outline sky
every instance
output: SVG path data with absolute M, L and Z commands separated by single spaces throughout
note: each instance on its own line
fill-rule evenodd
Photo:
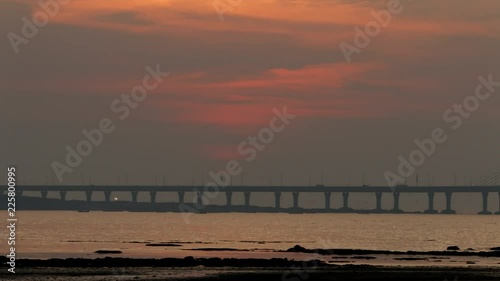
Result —
M 35 1 L 0 0 L 0 35 L 0 97 L 1 161 L 3 166 L 17 165 L 21 183 L 78 184 L 82 183 L 105 184 L 130 183 L 161 184 L 202 184 L 210 179 L 209 173 L 224 170 L 228 161 L 238 161 L 242 171 L 231 180 L 233 184 L 266 184 L 387 185 L 386 171 L 398 174 L 399 156 L 407 158 L 417 147 L 414 141 L 431 138 L 434 128 L 442 128 L 448 138 L 408 177 L 407 184 L 414 184 L 417 173 L 421 184 L 446 184 L 461 183 L 477 183 L 500 168 L 500 127 L 499 123 L 500 87 L 454 130 L 442 114 L 476 92 L 480 76 L 500 82 L 500 2 L 495 0 L 421 0 L 417 1 L 401 0 L 399 10 L 370 42 L 347 60 L 340 46 L 342 42 L 354 46 L 356 31 L 374 20 L 373 14 L 386 10 L 390 1 L 334 0 L 189 0 L 71 0 L 58 5 L 58 10 L 36 34 L 13 48 L 11 33 L 21 36 L 25 18 L 30 21 L 45 10 Z M 85 138 L 81 131 L 98 128 L 102 118 L 110 118 L 115 129 L 78 164 L 58 180 L 53 165 L 54 161 L 66 166 L 67 145 L 74 148 Z M 123 120 L 111 107 L 112 103 L 143 83 L 148 67 L 168 73 Z M 248 161 L 249 155 L 237 152 L 239 145 L 269 126 L 277 110 L 285 109 L 295 117 Z

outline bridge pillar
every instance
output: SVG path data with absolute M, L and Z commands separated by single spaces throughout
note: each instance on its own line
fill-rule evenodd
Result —
M 110 202 L 111 191 L 104 191 L 105 198 L 105 202 L 108 203 Z
M 341 209 L 347 210 L 351 209 L 349 207 L 349 192 L 344 192 L 342 193 L 343 199 L 343 207 Z
M 150 191 L 150 202 L 152 203 L 156 203 L 156 198 L 157 192 L 155 191 Z
M 250 204 L 250 200 L 251 192 L 246 192 L 244 193 L 245 201 L 245 206 L 247 206 L 247 208 Z
M 196 194 L 197 204 L 201 206 L 203 205 L 203 192 L 201 191 L 197 191 Z
M 438 211 L 434 209 L 434 197 L 435 193 L 433 192 L 428 192 L 428 209 L 423 212 L 426 214 L 434 214 L 438 213 Z
M 447 192 L 445 193 L 446 199 L 446 209 L 441 212 L 443 214 L 456 214 L 456 211 L 453 210 L 451 204 L 452 206 L 452 192 Z
M 85 194 L 86 192 L 87 202 L 91 202 L 92 200 L 92 191 L 86 191 Z
M 499 205 L 499 211 L 494 214 L 500 215 L 500 192 L 498 193 Z
M 135 203 L 137 203 L 138 191 L 131 191 L 132 202 Z
M 298 208 L 300 207 L 298 205 L 299 201 L 299 194 L 301 193 L 297 192 L 294 192 L 292 193 L 293 197 L 293 208 L 297 209 Z
M 325 209 L 328 209 L 326 210 L 330 209 L 330 204 L 331 192 L 326 192 L 324 193 L 325 199 Z
M 226 191 L 226 204 L 227 206 L 231 206 L 232 202 L 232 192 L 228 191 Z
M 382 211 L 381 203 L 382 199 L 382 197 L 383 193 L 381 192 L 377 192 L 375 193 L 376 199 L 376 209 L 374 210 L 378 211 Z
M 62 190 L 58 193 L 60 193 L 60 199 L 64 201 L 65 201 L 66 195 L 67 192 Z
M 274 193 L 275 199 L 275 208 L 279 209 L 280 207 L 280 202 L 281 192 L 276 192 Z
M 46 199 L 48 194 L 48 191 L 41 191 L 41 195 L 43 199 Z
M 392 212 L 396 212 L 398 213 L 402 212 L 399 207 L 399 203 L 400 193 L 396 191 L 397 192 L 393 192 L 393 207 Z
M 185 192 L 183 191 L 179 191 L 178 194 L 178 199 L 179 203 L 184 203 L 184 198 Z
M 489 192 L 482 192 L 483 210 L 477 214 L 487 215 L 485 214 L 492 214 L 492 213 L 488 211 L 488 198 Z

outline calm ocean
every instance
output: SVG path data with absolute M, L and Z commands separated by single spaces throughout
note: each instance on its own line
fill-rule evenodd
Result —
M 82 213 L 71 211 L 18 211 L 17 248 L 18 258 L 87 257 L 95 257 L 94 251 L 101 249 L 121 250 L 126 257 L 177 257 L 192 256 L 245 257 L 251 255 L 261 257 L 273 257 L 273 250 L 285 250 L 298 244 L 307 248 L 335 248 L 389 250 L 445 250 L 448 245 L 456 245 L 463 249 L 485 250 L 500 246 L 500 216 L 460 215 L 337 214 L 244 214 L 240 213 L 218 214 L 145 213 L 125 212 L 97 212 Z M 230 248 L 251 251 L 207 251 L 199 248 Z M 167 242 L 177 244 L 169 247 L 150 247 L 145 244 Z M 2 245 L 7 245 L 6 236 L 6 228 L 2 228 Z

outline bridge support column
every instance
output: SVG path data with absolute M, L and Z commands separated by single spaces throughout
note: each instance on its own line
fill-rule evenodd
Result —
M 246 192 L 244 193 L 245 201 L 245 206 L 248 206 L 246 207 L 250 206 L 250 200 L 251 192 Z
M 137 203 L 138 191 L 131 191 L 132 202 L 135 203 Z
M 446 209 L 441 212 L 443 214 L 456 214 L 456 211 L 453 210 L 451 204 L 452 206 L 452 192 L 447 192 L 445 193 L 446 199 Z
M 196 193 L 196 197 L 197 203 L 199 206 L 203 206 L 203 192 L 201 191 L 197 191 Z
M 325 209 L 328 209 L 326 210 L 330 209 L 330 202 L 331 196 L 331 192 L 326 192 L 324 193 L 325 199 Z
M 349 205 L 349 192 L 344 192 L 342 193 L 343 199 L 343 207 L 340 209 L 345 210 L 350 210 Z
M 67 192 L 62 190 L 58 193 L 60 193 L 60 199 L 63 201 L 65 201 L 66 195 Z
M 105 202 L 108 203 L 110 202 L 111 191 L 104 191 L 105 198 Z
M 87 202 L 91 202 L 92 200 L 92 191 L 86 191 Z
M 293 208 L 297 209 L 298 208 L 300 207 L 298 205 L 299 201 L 299 194 L 301 193 L 297 192 L 294 192 L 292 193 L 293 197 Z
M 232 204 L 232 192 L 226 191 L 226 206 L 231 206 Z
M 184 203 L 184 198 L 185 192 L 183 191 L 179 191 L 178 194 L 178 199 L 179 203 Z
M 492 213 L 488 211 L 488 198 L 489 192 L 482 192 L 482 196 L 483 210 L 477 214 L 487 215 L 488 214 L 492 214 Z
M 150 202 L 152 203 L 156 203 L 156 198 L 157 192 L 155 191 L 150 191 Z
M 378 212 L 382 211 L 381 203 L 382 199 L 382 198 L 383 193 L 381 192 L 377 192 L 375 193 L 376 199 L 376 206 L 375 210 Z
M 499 204 L 499 208 L 498 212 L 497 212 L 494 214 L 500 215 L 500 191 L 498 194 Z
M 280 202 L 281 192 L 276 192 L 274 193 L 275 199 L 275 208 L 279 209 L 280 207 Z
M 434 214 L 438 213 L 438 211 L 434 209 L 434 197 L 435 193 L 433 192 L 428 192 L 428 209 L 423 212 L 426 214 Z
M 400 193 L 398 192 L 393 192 L 393 207 L 392 212 L 399 213 L 403 211 L 399 208 L 399 203 Z
M 43 199 L 46 199 L 48 194 L 48 191 L 41 191 L 41 195 Z

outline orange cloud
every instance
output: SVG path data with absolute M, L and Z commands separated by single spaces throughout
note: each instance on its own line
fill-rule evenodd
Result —
M 373 19 L 370 12 L 385 8 L 386 4 L 379 1 L 356 3 L 337 1 L 322 1 L 310 0 L 298 1 L 264 0 L 241 1 L 240 4 L 225 13 L 225 21 L 221 23 L 213 5 L 215 1 L 207 0 L 108 0 L 104 1 L 88 0 L 73 0 L 60 8 L 60 12 L 50 22 L 69 24 L 93 28 L 108 29 L 126 32 L 148 32 L 160 35 L 167 33 L 190 37 L 196 36 L 204 41 L 219 40 L 232 41 L 232 37 L 221 37 L 204 33 L 208 31 L 243 33 L 252 32 L 286 35 L 299 40 L 295 43 L 322 48 L 331 48 L 343 40 L 349 39 L 354 36 L 353 26 L 362 26 Z M 498 37 L 500 29 L 498 20 L 476 20 L 442 17 L 443 13 L 447 13 L 451 6 L 459 5 L 451 1 L 447 4 L 405 3 L 403 13 L 394 16 L 388 29 L 413 33 L 441 35 L 446 34 L 472 34 Z M 414 17 L 409 17 L 418 9 L 427 8 L 429 4 L 436 10 Z M 27 1 L 33 5 L 33 13 L 40 9 L 37 2 Z M 478 4 L 470 2 L 459 6 L 470 5 L 472 10 Z M 496 4 L 489 4 L 488 10 Z
M 312 116 L 327 115 L 331 116 L 350 115 L 356 115 L 354 111 L 338 108 L 339 104 L 348 104 L 353 102 L 346 99 L 341 90 L 344 84 L 350 81 L 354 81 L 367 71 L 384 68 L 377 65 L 371 65 L 339 63 L 335 64 L 310 65 L 299 69 L 272 69 L 251 77 L 243 77 L 221 82 L 207 82 L 203 80 L 211 77 L 207 74 L 188 74 L 180 75 L 164 83 L 158 91 L 165 100 L 160 104 L 154 104 L 155 109 L 169 108 L 169 111 L 175 111 L 174 116 L 176 122 L 184 123 L 203 124 L 230 128 L 234 130 L 252 128 L 267 125 L 273 108 L 285 106 L 299 110 L 305 115 Z M 324 108 L 316 110 L 315 106 L 320 106 L 326 102 L 338 105 L 328 109 Z M 296 96 L 291 96 L 286 93 L 293 90 Z
M 238 160 L 243 158 L 243 155 L 239 154 L 237 151 L 237 145 L 239 144 L 229 145 L 210 145 L 206 144 L 201 146 L 201 154 L 207 156 L 211 158 L 222 160 Z
M 337 63 L 329 63 L 331 64 L 310 65 L 300 69 L 286 69 L 280 68 L 276 69 L 272 69 L 255 78 L 243 78 L 235 81 L 219 82 L 206 85 L 207 89 L 215 88 L 234 89 L 262 88 L 269 89 L 294 89 L 311 90 L 315 88 L 328 87 L 332 89 L 337 88 L 341 88 L 346 81 L 353 80 L 360 74 L 370 70 L 383 68 L 374 64 L 359 64 Z

